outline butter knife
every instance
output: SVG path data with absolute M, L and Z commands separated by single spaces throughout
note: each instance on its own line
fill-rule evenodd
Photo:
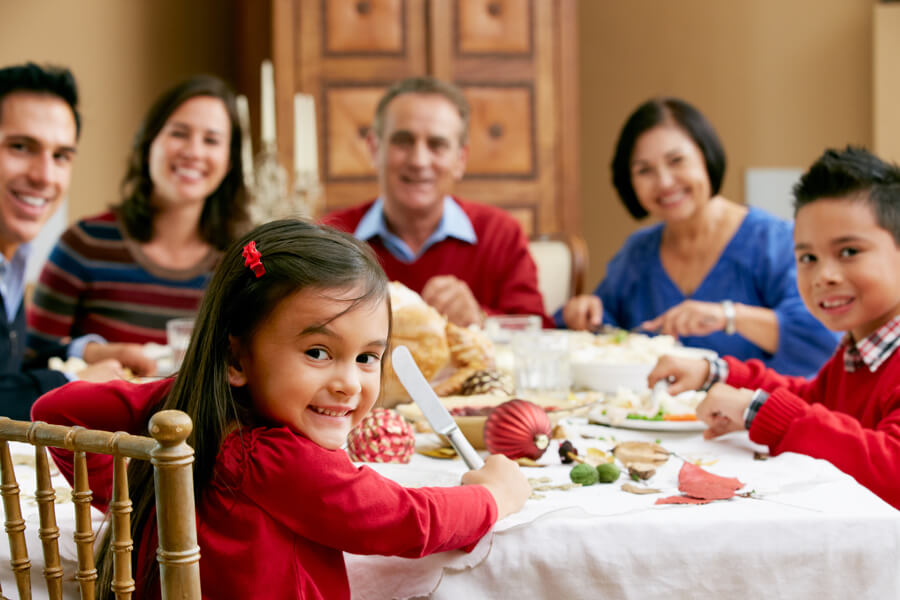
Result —
M 401 345 L 394 349 L 391 356 L 393 368 L 398 378 L 411 397 L 419 407 L 435 432 L 447 437 L 451 444 L 469 468 L 473 470 L 481 468 L 484 462 L 459 429 L 457 424 L 443 405 L 421 372 L 407 347 Z

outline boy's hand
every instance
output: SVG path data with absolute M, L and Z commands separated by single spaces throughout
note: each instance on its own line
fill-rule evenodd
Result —
M 651 390 L 657 381 L 665 379 L 669 381 L 668 391 L 671 396 L 685 391 L 696 390 L 703 386 L 709 374 L 709 363 L 704 359 L 698 359 L 665 355 L 660 358 L 648 377 L 648 385 Z
M 478 484 L 487 488 L 494 498 L 498 508 L 498 520 L 508 515 L 519 511 L 524 505 L 531 493 L 531 486 L 517 464 L 505 456 L 497 454 L 488 456 L 483 467 L 479 469 L 466 472 L 462 477 L 462 484 L 467 485 Z
M 751 402 L 753 395 L 753 390 L 735 388 L 723 383 L 717 383 L 711 387 L 706 397 L 696 409 L 697 417 L 708 425 L 708 429 L 704 433 L 704 439 L 711 439 L 730 432 L 744 430 L 744 414 Z

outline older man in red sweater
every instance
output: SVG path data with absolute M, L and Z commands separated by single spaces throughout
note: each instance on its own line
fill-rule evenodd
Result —
M 536 267 L 528 251 L 527 239 L 517 221 L 499 208 L 460 200 L 450 195 L 455 182 L 462 177 L 466 165 L 469 106 L 460 90 L 449 84 L 429 77 L 415 77 L 395 83 L 380 100 L 368 140 L 379 179 L 380 197 L 367 203 L 327 215 L 322 221 L 370 242 L 389 277 L 420 293 L 425 301 L 459 325 L 481 324 L 486 314 L 536 314 L 546 319 L 542 298 L 538 290 Z

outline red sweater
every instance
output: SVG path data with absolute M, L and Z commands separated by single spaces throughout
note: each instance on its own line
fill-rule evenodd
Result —
M 406 263 L 393 256 L 377 237 L 369 241 L 389 278 L 395 280 L 420 293 L 429 279 L 439 275 L 454 275 L 468 285 L 476 299 L 487 314 L 540 314 L 548 327 L 553 326 L 545 314 L 542 297 L 538 289 L 536 266 L 528 250 L 528 241 L 517 221 L 504 211 L 496 207 L 464 201 L 454 198 L 471 222 L 478 241 L 474 245 L 454 238 L 448 238 L 430 247 L 413 264 Z M 332 213 L 323 218 L 323 223 L 352 234 L 374 201 Z
M 744 363 L 731 357 L 725 357 L 729 367 L 728 384 L 737 387 L 763 389 L 771 393 L 753 420 L 749 433 L 751 441 L 769 446 L 771 453 L 795 452 L 827 460 L 896 508 L 900 509 L 900 351 L 896 351 L 873 373 L 863 366 L 850 373 L 845 370 L 843 360 L 843 343 L 813 380 L 779 375 L 755 359 Z
M 200 569 L 203 598 L 273 598 L 338 599 L 351 597 L 342 552 L 417 557 L 437 552 L 472 546 L 490 530 L 497 517 L 496 503 L 484 486 L 407 489 L 365 467 L 355 467 L 343 450 L 327 450 L 285 427 L 257 427 L 237 430 L 226 437 L 219 452 L 215 472 L 197 507 L 198 540 L 201 551 Z M 33 406 L 32 418 L 52 423 L 134 433 L 145 431 L 149 418 L 167 394 L 173 379 L 143 384 L 74 382 L 45 395 Z M 105 511 L 111 496 L 111 457 L 88 454 L 89 475 L 94 504 Z M 137 588 L 142 589 L 148 552 L 155 554 L 155 522 L 138 545 Z M 53 455 L 62 473 L 72 482 L 71 452 L 56 450 Z

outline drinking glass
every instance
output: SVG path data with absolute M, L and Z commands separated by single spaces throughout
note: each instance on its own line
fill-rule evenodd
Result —
M 173 366 L 175 370 L 179 369 L 189 344 L 195 321 L 194 318 L 177 318 L 167 321 L 166 325 L 167 343 L 173 354 Z
M 512 340 L 516 394 L 524 396 L 533 395 L 550 396 L 564 399 L 568 397 L 572 382 L 569 337 L 566 331 L 543 330 L 536 332 L 520 332 L 513 335 Z

